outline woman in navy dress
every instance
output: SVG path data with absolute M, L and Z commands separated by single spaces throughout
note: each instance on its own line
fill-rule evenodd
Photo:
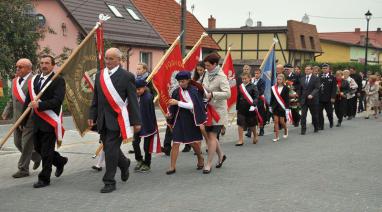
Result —
M 168 117 L 170 126 L 172 127 L 173 137 L 173 143 L 171 153 L 171 160 L 170 169 L 165 173 L 169 175 L 175 173 L 176 169 L 176 161 L 178 156 L 180 144 L 190 144 L 198 158 L 197 169 L 200 170 L 204 167 L 204 159 L 201 154 L 200 143 L 203 138 L 199 127 L 206 121 L 206 115 L 203 102 L 203 94 L 199 92 L 197 88 L 189 84 L 191 77 L 191 73 L 186 71 L 181 71 L 175 76 L 179 83 L 179 88 L 175 89 L 172 94 L 172 99 L 168 100 L 170 105 Z

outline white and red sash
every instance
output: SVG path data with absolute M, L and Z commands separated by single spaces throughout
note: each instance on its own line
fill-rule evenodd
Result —
M 254 103 L 253 99 L 246 89 L 244 84 L 242 83 L 239 88 L 239 89 L 242 94 L 244 98 L 251 106 L 255 106 Z M 264 124 L 263 123 L 263 121 L 262 117 L 259 112 L 256 106 L 255 110 L 257 117 L 258 120 L 260 125 Z
M 100 74 L 100 83 L 103 93 L 105 96 L 108 102 L 112 108 L 117 114 L 117 120 L 120 128 L 123 141 L 125 143 L 132 138 L 133 134 L 130 125 L 128 110 L 127 109 L 128 103 L 127 99 L 123 100 L 117 91 L 112 82 L 109 73 L 103 69 Z
M 151 137 L 149 148 L 149 152 L 152 153 L 159 153 L 157 154 L 161 153 L 161 147 L 159 131 L 157 124 L 156 127 L 156 131 L 155 133 L 157 136 L 156 142 L 154 136 Z
M 57 139 L 57 143 L 60 147 L 64 134 L 65 131 L 63 127 L 62 112 L 62 105 L 60 111 L 59 115 L 58 115 L 52 110 L 39 111 L 36 107 L 34 110 L 34 113 L 44 120 L 55 129 L 56 139 Z M 34 100 L 37 96 L 34 90 L 34 83 L 36 76 L 35 76 L 30 80 L 28 82 L 28 88 L 31 100 Z
M 278 90 L 278 86 L 277 85 L 273 85 L 275 86 L 272 86 L 272 91 L 277 101 L 282 108 L 286 111 L 287 111 L 287 108 L 285 102 L 281 96 Z M 293 123 L 293 117 L 291 111 L 289 111 L 288 116 L 289 117 L 287 117 L 290 122 Z
M 14 78 L 12 82 L 12 88 L 13 96 L 17 98 L 16 99 L 21 103 L 24 104 L 25 102 L 26 95 L 25 94 L 22 89 L 22 87 L 18 82 L 20 78 L 21 77 L 16 77 L 18 78 Z

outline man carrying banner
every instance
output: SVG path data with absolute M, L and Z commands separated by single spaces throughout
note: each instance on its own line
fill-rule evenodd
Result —
M 121 170 L 121 181 L 128 181 L 129 173 L 130 160 L 126 158 L 120 148 L 122 142 L 126 142 L 131 139 L 133 134 L 129 126 L 134 126 L 134 132 L 139 132 L 141 123 L 139 108 L 137 99 L 134 75 L 120 67 L 122 55 L 121 51 L 116 48 L 111 48 L 106 51 L 105 57 L 106 61 L 106 67 L 97 74 L 94 89 L 94 94 L 89 116 L 88 125 L 92 126 L 96 123 L 104 146 L 106 165 L 106 171 L 103 180 L 105 186 L 101 189 L 100 193 L 110 193 L 116 189 L 116 182 L 114 178 L 118 166 Z
M 13 120 L 16 121 L 22 114 L 26 96 L 26 94 L 28 91 L 28 81 L 33 77 L 32 70 L 32 64 L 30 60 L 24 58 L 17 61 L 16 66 L 16 77 L 12 80 L 12 84 L 11 89 L 12 93 L 11 98 L 7 104 L 2 114 L 2 118 L 5 119 L 13 112 Z M 15 178 L 20 178 L 24 177 L 29 176 L 29 166 L 31 158 L 34 162 L 33 170 L 35 170 L 39 167 L 41 162 L 41 158 L 39 154 L 34 151 L 33 136 L 33 122 L 29 115 L 24 128 L 17 128 L 14 132 L 14 143 L 17 148 L 21 153 L 18 163 L 18 171 L 11 176 Z
M 33 109 L 32 115 L 33 121 L 33 138 L 35 149 L 41 156 L 42 160 L 42 170 L 38 176 L 38 182 L 34 183 L 34 188 L 40 188 L 48 186 L 50 183 L 50 178 L 52 170 L 52 165 L 56 166 L 55 176 L 59 177 L 63 174 L 64 167 L 68 160 L 66 157 L 62 157 L 59 153 L 55 151 L 55 144 L 57 141 L 57 146 L 60 146 L 63 138 L 64 130 L 62 126 L 62 105 L 65 95 L 65 80 L 60 76 L 51 81 L 54 75 L 54 71 L 55 61 L 53 57 L 48 55 L 41 56 L 40 64 L 41 74 L 35 76 L 30 80 L 28 82 L 28 93 L 25 100 L 24 109 L 28 106 Z M 46 85 L 47 87 L 39 101 L 34 100 L 39 93 L 43 90 Z M 22 125 L 24 128 L 28 125 L 25 119 Z

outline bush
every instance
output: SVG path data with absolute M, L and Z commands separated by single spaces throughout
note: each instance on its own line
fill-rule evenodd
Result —
M 348 69 L 351 67 L 355 67 L 356 71 L 359 72 L 363 72 L 365 68 L 365 65 L 361 63 L 355 62 L 349 62 L 345 63 L 328 63 L 333 71 L 335 72 L 338 70 L 343 70 Z M 372 71 L 374 73 L 379 72 L 377 73 L 381 73 L 382 72 L 381 65 L 372 65 L 368 64 L 367 69 L 368 71 Z M 312 62 L 308 62 L 310 63 L 305 63 L 303 66 L 305 67 L 307 65 L 311 65 L 315 66 L 315 65 L 319 66 L 323 64 L 324 63 Z

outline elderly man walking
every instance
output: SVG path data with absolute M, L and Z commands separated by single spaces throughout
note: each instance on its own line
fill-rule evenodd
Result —
M 13 120 L 16 121 L 21 115 L 23 111 L 25 99 L 28 89 L 28 81 L 33 77 L 32 70 L 32 64 L 30 60 L 24 58 L 17 61 L 16 66 L 16 77 L 12 80 L 11 91 L 12 93 L 11 98 L 7 104 L 1 117 L 6 120 L 13 111 Z M 33 123 L 32 119 L 28 116 L 25 127 L 21 128 L 22 127 L 17 128 L 14 132 L 14 143 L 17 148 L 21 153 L 18 163 L 18 171 L 11 177 L 17 178 L 21 178 L 29 176 L 29 169 L 30 161 L 33 160 L 34 162 L 33 170 L 37 169 L 40 165 L 41 161 L 41 157 L 38 153 L 34 151 L 33 134 Z

